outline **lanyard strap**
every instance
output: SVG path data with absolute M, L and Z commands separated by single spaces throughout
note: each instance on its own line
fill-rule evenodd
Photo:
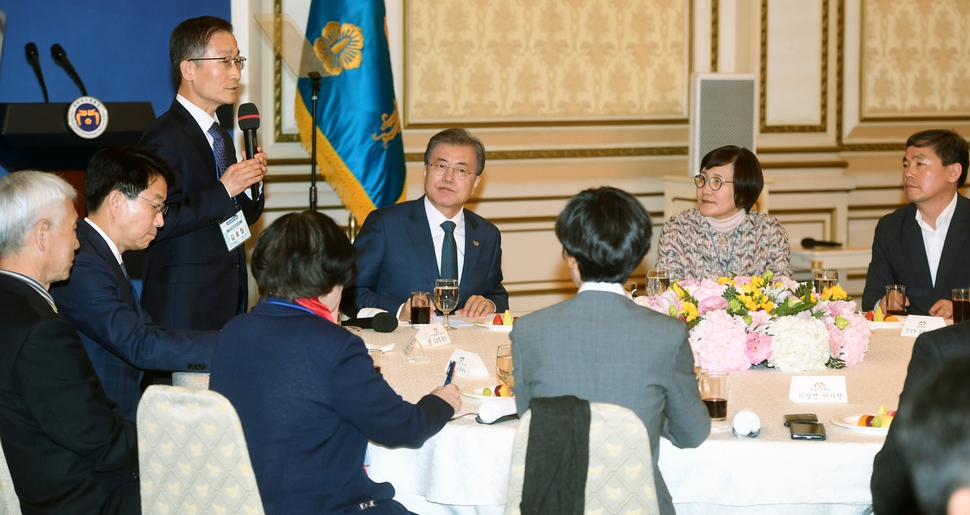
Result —
M 713 234 L 713 231 L 709 222 L 707 224 L 710 238 L 715 251 L 716 257 L 720 268 L 724 277 L 727 277 L 732 263 L 738 237 L 740 230 L 740 226 L 736 228 L 729 259 L 727 263 L 727 267 L 725 267 L 719 255 L 718 247 Z
M 264 300 L 263 303 L 287 307 L 301 310 L 315 316 L 319 316 L 311 310 L 299 305 L 281 302 L 270 300 Z

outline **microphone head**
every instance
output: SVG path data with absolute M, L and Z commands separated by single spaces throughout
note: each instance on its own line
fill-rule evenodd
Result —
M 802 247 L 807 249 L 814 248 L 816 243 L 814 239 L 812 238 L 802 238 L 801 243 Z
M 259 128 L 260 124 L 260 116 L 257 107 L 252 103 L 240 104 L 238 111 L 238 124 L 241 130 L 254 130 Z
M 375 332 L 385 333 L 392 332 L 398 327 L 398 321 L 396 315 L 386 312 L 376 313 L 372 320 L 372 327 Z
M 34 42 L 28 42 L 25 47 L 26 55 L 27 59 L 32 62 L 38 60 L 38 48 Z
M 66 52 L 60 44 L 55 43 L 51 47 L 51 55 L 55 61 L 60 61 L 66 57 Z

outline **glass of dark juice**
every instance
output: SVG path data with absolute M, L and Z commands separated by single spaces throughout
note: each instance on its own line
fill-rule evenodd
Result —
M 416 291 L 411 293 L 410 302 L 410 321 L 412 325 L 425 325 L 431 323 L 431 292 Z
M 728 373 L 724 372 L 702 371 L 699 384 L 701 397 L 708 409 L 711 420 L 718 421 L 726 420 L 727 416 L 728 390 Z
M 954 324 L 961 323 L 969 319 L 970 319 L 970 289 L 952 289 L 953 321 Z

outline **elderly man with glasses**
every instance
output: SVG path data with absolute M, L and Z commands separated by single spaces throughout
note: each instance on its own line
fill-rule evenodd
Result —
M 231 24 L 219 18 L 205 16 L 184 21 L 175 28 L 170 39 L 170 55 L 173 77 L 178 87 L 178 93 L 169 110 L 146 129 L 138 145 L 159 155 L 172 168 L 173 176 L 168 185 L 164 225 L 148 250 L 142 303 L 153 319 L 165 328 L 207 330 L 219 329 L 237 314 L 247 312 L 248 292 L 245 251 L 238 231 L 256 223 L 264 206 L 263 190 L 257 186 L 255 199 L 249 186 L 261 183 L 266 173 L 266 155 L 262 150 L 238 163 L 232 139 L 215 116 L 217 107 L 236 102 L 240 78 L 246 59 L 240 55 Z
M 460 297 L 456 314 L 460 316 L 480 316 L 508 309 L 508 294 L 502 285 L 501 254 L 501 237 L 498 229 L 490 222 L 463 207 L 479 184 L 485 163 L 485 149 L 481 141 L 464 129 L 453 128 L 442 131 L 431 138 L 424 155 L 424 179 L 425 195 L 418 199 L 374 211 L 367 217 L 355 242 L 357 250 L 357 280 L 344 293 L 341 308 L 347 315 L 355 316 L 361 308 L 369 307 L 382 309 L 409 319 L 409 294 L 413 291 L 432 291 L 436 279 L 458 279 Z

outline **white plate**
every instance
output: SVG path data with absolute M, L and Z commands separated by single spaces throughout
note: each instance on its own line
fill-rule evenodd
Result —
M 864 414 L 860 414 L 846 415 L 839 415 L 831 419 L 831 421 L 834 425 L 858 432 L 874 435 L 887 435 L 889 428 L 857 426 L 859 418 Z
M 499 332 L 511 332 L 513 325 L 495 325 L 491 324 L 491 320 L 487 322 L 477 322 L 474 324 L 475 326 L 482 327 L 488 330 Z
M 880 322 L 866 321 L 870 329 L 901 329 L 905 326 L 906 316 L 897 317 L 901 321 L 895 322 Z
M 498 397 L 492 395 L 488 396 L 482 395 L 482 393 L 485 387 L 469 390 L 460 390 L 461 395 L 472 398 L 488 400 L 502 398 L 514 398 L 514 396 L 504 397 L 506 396 Z

